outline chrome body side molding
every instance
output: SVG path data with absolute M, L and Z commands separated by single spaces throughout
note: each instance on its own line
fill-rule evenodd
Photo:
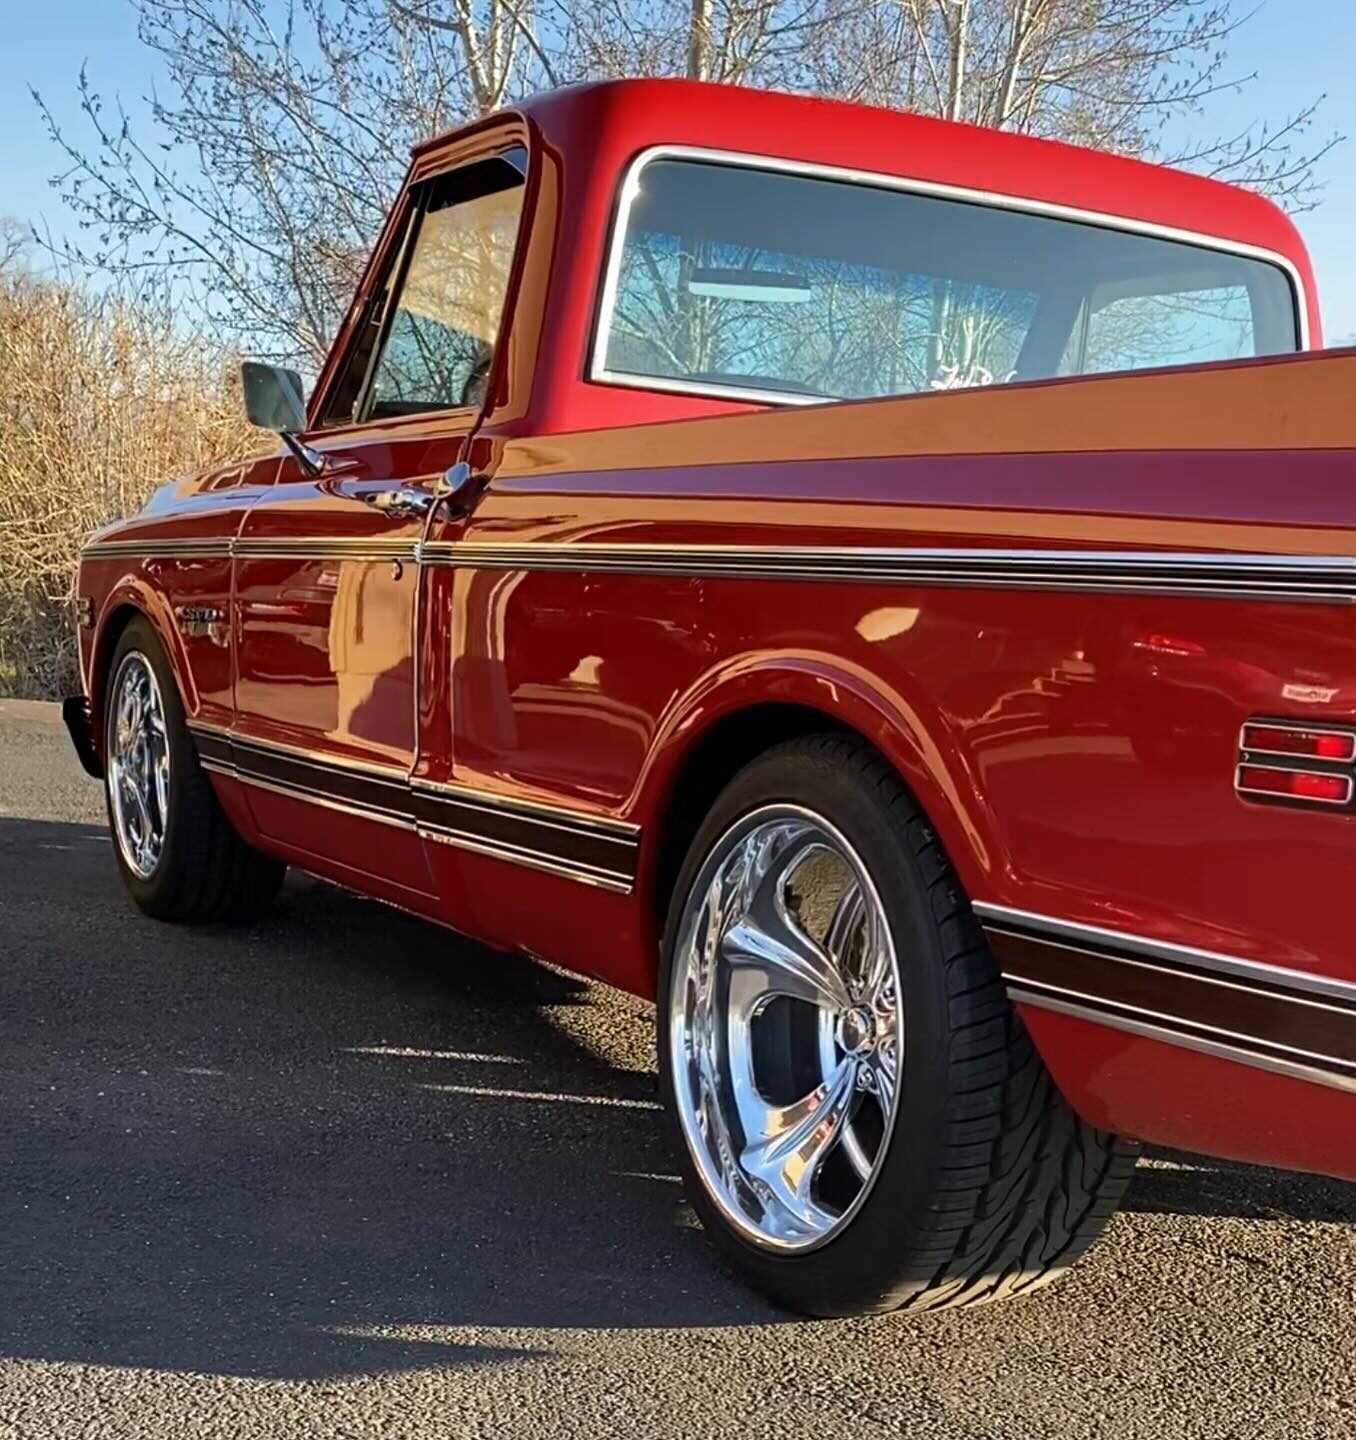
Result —
M 622 893 L 630 893 L 635 884 L 641 829 L 627 822 L 537 802 L 521 801 L 471 787 L 411 780 L 404 769 L 355 761 L 244 735 L 219 727 L 191 721 L 189 727 L 205 769 L 252 786 L 356 817 L 417 832 L 428 839 Z
M 807 580 L 951 587 L 1121 593 L 1347 604 L 1356 603 L 1356 557 L 1205 552 L 901 547 L 799 547 L 531 542 L 517 545 L 475 541 L 423 543 L 418 550 L 421 564 L 482 569 L 637 574 L 714 578 Z
M 998 960 L 1010 997 L 1017 1003 L 1048 1010 L 1329 1087 L 1356 1092 L 1356 983 L 998 906 L 976 902 L 974 908 Z
M 244 537 L 209 539 L 175 537 L 121 540 L 93 540 L 82 549 L 82 557 L 88 559 L 126 558 L 135 559 L 243 558 L 253 559 L 320 559 L 385 561 L 398 560 L 413 562 L 416 558 L 417 538 L 317 536 L 298 536 L 285 539 Z
M 226 539 L 210 550 L 201 542 L 95 541 L 82 552 L 89 558 L 182 558 L 212 554 L 254 559 L 323 559 L 371 561 L 415 561 L 426 566 L 474 569 L 803 581 L 1128 594 L 1349 605 L 1356 602 L 1356 557 L 1229 552 L 836 546 L 797 547 L 540 541 L 517 544 L 480 541 L 338 538 L 321 536 L 278 540 Z

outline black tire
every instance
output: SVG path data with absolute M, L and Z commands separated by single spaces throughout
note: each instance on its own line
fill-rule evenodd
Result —
M 659 1070 L 666 1109 L 673 1122 L 687 1193 L 715 1247 L 745 1279 L 780 1304 L 809 1315 L 832 1316 L 971 1305 L 1031 1292 L 1050 1282 L 1077 1260 L 1105 1227 L 1131 1178 L 1137 1148 L 1080 1120 L 1059 1093 L 1008 998 L 994 960 L 937 837 L 892 768 L 865 741 L 827 734 L 781 744 L 750 764 L 721 793 L 691 846 L 672 898 L 662 953 L 658 1011 Z M 675 1085 L 669 1049 L 669 1006 L 680 917 L 703 861 L 733 824 L 763 806 L 791 802 L 830 821 L 855 848 L 878 891 L 899 961 L 905 1054 L 892 1139 L 865 1200 L 847 1224 L 816 1250 L 779 1252 L 754 1243 L 727 1218 L 707 1190 L 677 1120 Z
M 255 850 L 239 836 L 222 808 L 202 767 L 186 725 L 183 705 L 171 667 L 152 625 L 142 616 L 129 622 L 117 640 L 108 671 L 109 686 L 102 720 L 105 758 L 110 753 L 115 716 L 114 684 L 125 658 L 135 651 L 144 657 L 154 674 L 163 706 L 169 755 L 170 784 L 163 847 L 152 872 L 143 878 L 129 865 L 117 840 L 110 780 L 106 764 L 105 792 L 115 855 L 124 884 L 136 905 L 147 914 L 161 920 L 183 923 L 205 923 L 254 917 L 266 910 L 275 897 L 285 872 L 284 864 Z

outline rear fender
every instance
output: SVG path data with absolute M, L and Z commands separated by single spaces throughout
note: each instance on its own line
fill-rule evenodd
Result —
M 657 840 L 660 836 L 685 759 L 713 726 L 745 709 L 779 703 L 820 711 L 829 724 L 848 727 L 872 743 L 896 769 L 935 828 L 968 893 L 977 899 L 995 891 L 995 874 L 1011 868 L 978 784 L 945 718 L 929 700 L 923 687 L 903 678 L 906 691 L 834 654 L 807 651 L 745 656 L 707 673 L 675 703 L 662 724 L 639 784 L 633 814 Z M 658 844 L 647 845 L 646 880 L 653 882 Z

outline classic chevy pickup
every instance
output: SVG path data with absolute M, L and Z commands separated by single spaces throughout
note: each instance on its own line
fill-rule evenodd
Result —
M 656 999 L 660 1079 L 692 1205 L 729 1261 L 779 1301 L 819 1315 L 985 1301 L 1038 1288 L 1084 1251 L 1118 1204 L 1141 1140 L 1356 1179 L 1356 964 L 1344 900 L 1356 869 L 1356 354 L 1304 355 L 1320 334 L 1313 276 L 1293 226 L 1267 201 L 1213 182 L 1061 145 L 840 104 L 676 82 L 618 82 L 558 92 L 420 147 L 307 407 L 293 372 L 245 366 L 250 416 L 283 436 L 278 451 L 171 484 L 84 548 L 78 588 L 84 692 L 66 708 L 86 768 L 104 777 L 118 864 L 134 900 L 153 917 L 192 922 L 257 911 L 294 864 L 503 948 L 518 948 Z

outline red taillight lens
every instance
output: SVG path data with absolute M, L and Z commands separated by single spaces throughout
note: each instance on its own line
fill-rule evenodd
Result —
M 1241 744 L 1244 751 L 1262 751 L 1288 755 L 1344 761 L 1356 760 L 1356 734 L 1258 724 L 1249 724 L 1244 727 Z
M 1240 790 L 1329 804 L 1347 804 L 1352 796 L 1353 782 L 1350 776 L 1246 765 L 1239 767 L 1237 783 Z

